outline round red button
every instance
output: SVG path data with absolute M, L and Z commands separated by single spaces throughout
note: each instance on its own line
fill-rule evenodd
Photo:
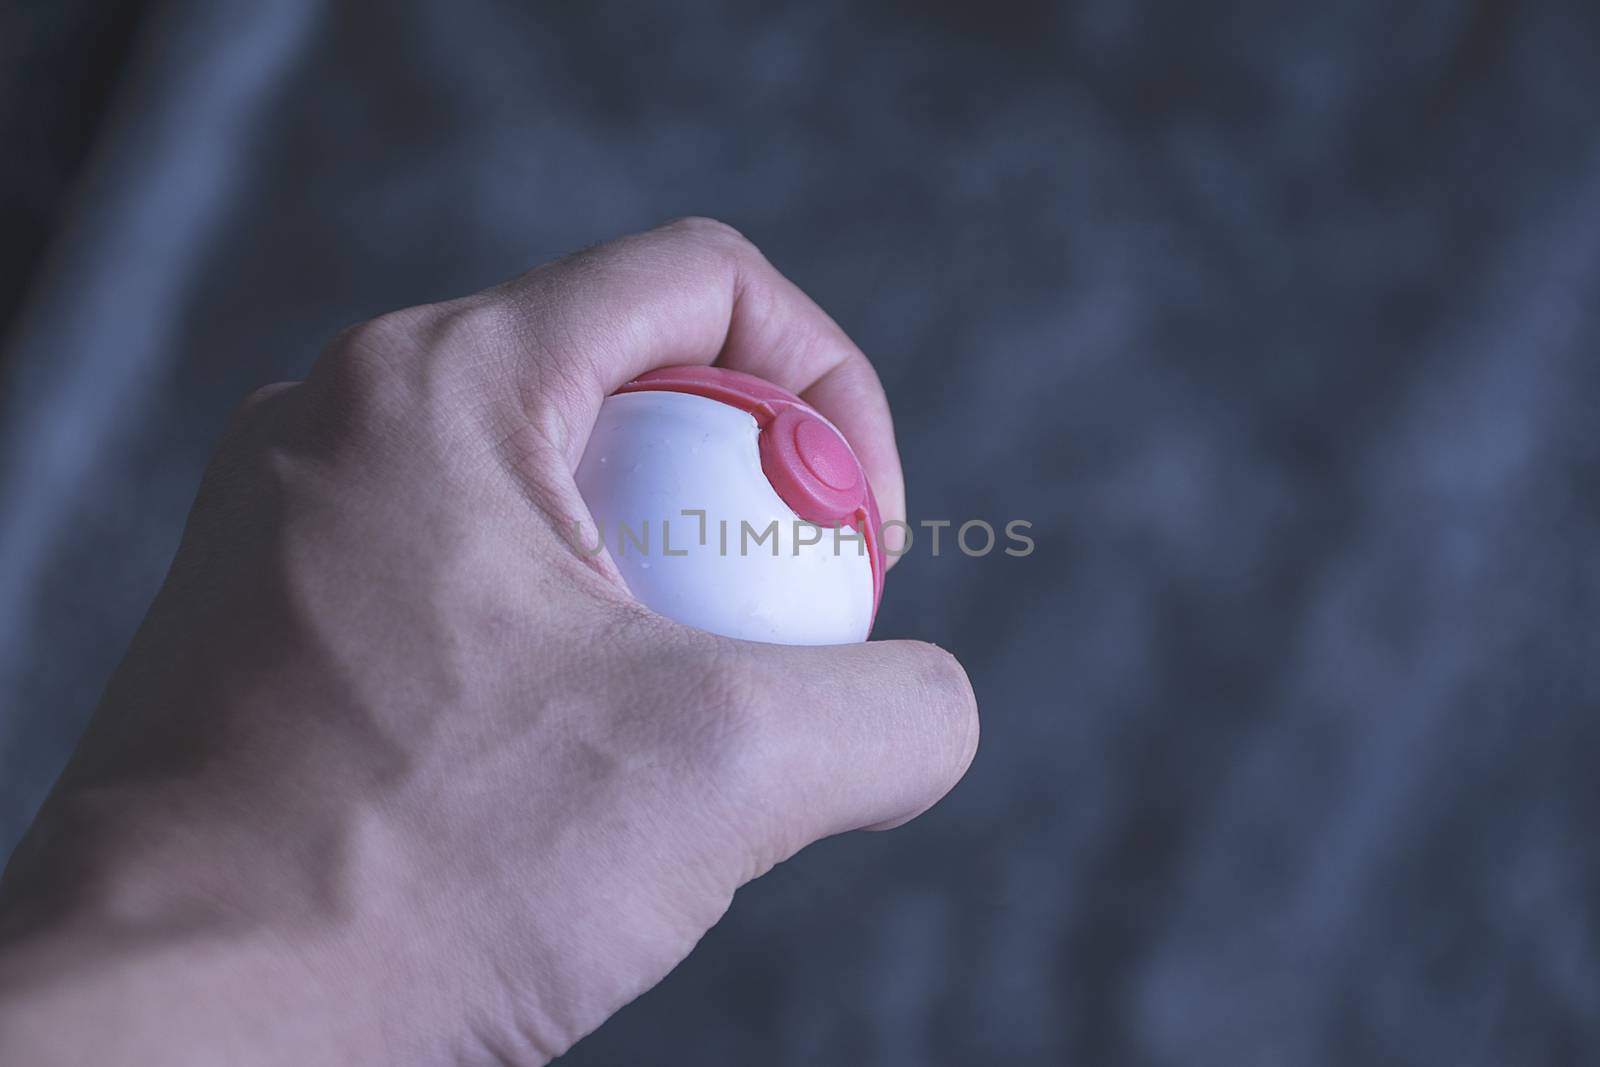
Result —
M 797 453 L 807 469 L 821 482 L 831 488 L 843 491 L 852 489 L 858 484 L 859 478 L 857 463 L 847 443 L 825 423 L 815 418 L 804 418 L 794 428 L 794 440 Z

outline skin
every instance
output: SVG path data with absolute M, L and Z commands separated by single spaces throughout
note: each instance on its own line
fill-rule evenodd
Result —
M 583 558 L 564 538 L 584 509 L 571 477 L 603 397 L 650 367 L 709 361 L 758 374 L 800 393 L 844 430 L 863 461 L 886 518 L 904 518 L 904 494 L 887 404 L 871 365 L 835 324 L 730 227 L 694 218 L 579 253 L 472 297 L 387 314 L 338 336 L 304 382 L 261 389 L 238 411 L 204 479 L 171 570 L 69 766 L 0 880 L 0 1064 L 544 1064 L 668 973 L 724 913 L 736 889 L 818 838 L 854 829 L 894 827 L 934 804 L 967 769 L 979 737 L 975 705 L 964 670 L 945 651 L 914 641 L 806 649 L 737 642 L 671 623 L 635 604 L 606 556 Z

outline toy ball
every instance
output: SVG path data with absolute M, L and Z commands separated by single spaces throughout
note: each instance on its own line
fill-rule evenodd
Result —
M 880 599 L 884 572 L 877 506 L 862 466 L 838 428 L 795 395 L 758 377 L 726 369 L 694 366 L 661 369 L 639 376 L 604 401 L 575 478 L 595 524 L 575 539 L 580 552 L 607 552 L 637 600 L 666 617 L 725 636 L 772 643 L 814 645 L 859 642 L 867 638 Z

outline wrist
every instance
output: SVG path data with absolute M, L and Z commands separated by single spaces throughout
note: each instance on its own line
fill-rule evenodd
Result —
M 65 922 L 31 931 L 0 949 L 0 1062 L 39 1065 L 96 1063 L 233 1064 L 252 1065 L 383 1062 L 376 1033 L 350 1024 L 353 1005 L 312 969 L 265 941 L 201 931 L 160 933 L 84 922 Z
M 113 809 L 91 818 L 91 803 L 69 794 L 55 797 L 0 883 L 0 1063 L 236 1063 L 246 1065 L 391 1062 L 372 975 L 381 971 L 354 966 L 365 946 L 333 895 L 319 898 L 295 885 L 307 872 L 292 872 L 265 842 L 229 832 L 226 825 L 176 819 L 162 790 L 143 787 L 125 792 Z

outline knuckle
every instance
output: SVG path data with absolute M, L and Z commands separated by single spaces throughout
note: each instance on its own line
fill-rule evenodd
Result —
M 259 410 L 286 392 L 294 388 L 298 383 L 285 381 L 271 384 L 255 388 L 249 392 L 241 403 L 239 408 L 240 412 L 253 412 Z
M 225 438 L 232 438 L 247 434 L 264 422 L 269 421 L 275 408 L 280 406 L 285 396 L 295 390 L 298 383 L 280 382 L 252 389 L 236 407 L 231 414 L 224 434 Z
M 739 800 L 748 799 L 751 789 L 766 776 L 774 740 L 775 698 L 772 691 L 735 643 L 713 638 L 701 642 L 705 649 L 685 679 L 687 691 L 682 706 L 688 709 L 686 728 L 680 736 L 683 746 L 681 755 L 692 774 L 724 796 Z
M 426 326 L 432 309 L 427 304 L 388 312 L 345 328 L 336 335 L 328 347 L 333 355 L 358 354 L 388 358 L 403 354 L 414 347 L 416 338 Z
M 230 414 L 221 439 L 221 447 L 224 451 L 271 438 L 281 422 L 286 400 L 297 391 L 299 383 L 281 382 L 256 388 L 247 394 Z
M 389 312 L 344 330 L 332 341 L 313 374 L 338 418 L 365 429 L 389 429 L 403 421 L 416 425 L 428 425 L 427 412 L 450 407 L 468 391 L 461 389 L 461 382 L 497 363 L 513 324 L 503 301 L 492 299 L 471 299 L 444 304 L 426 305 Z
M 626 718 L 634 714 L 628 708 L 639 708 L 647 746 L 658 751 L 671 764 L 686 765 L 697 772 L 717 769 L 752 744 L 770 709 L 770 701 L 739 643 L 671 621 L 630 601 L 605 608 L 607 621 L 602 625 L 608 656 L 614 657 L 607 670 L 623 680 L 630 697 L 616 702 Z
M 703 216 L 685 216 L 672 221 L 663 229 L 685 235 L 693 240 L 742 253 L 754 252 L 755 246 L 744 234 L 732 225 L 720 220 Z
M 491 290 L 469 298 L 435 306 L 433 315 L 422 331 L 429 351 L 449 354 L 453 359 L 470 362 L 497 356 L 515 344 L 521 328 L 522 316 L 512 300 L 500 290 Z
M 414 308 L 385 314 L 342 330 L 331 342 L 314 372 L 328 399 L 340 413 L 364 421 L 403 406 L 405 378 L 400 369 L 406 357 L 414 350 L 419 319 Z
M 976 696 L 967 672 L 955 656 L 941 647 L 928 643 L 916 642 L 913 646 L 919 659 L 917 672 L 924 689 L 925 704 L 938 710 L 946 720 L 954 763 L 955 778 L 964 772 L 976 754 L 980 729 Z
M 296 442 L 299 423 L 291 398 L 298 394 L 298 383 L 284 382 L 253 389 L 232 412 L 202 477 L 192 510 L 195 523 L 203 524 L 237 511 L 242 500 L 260 498 L 263 489 L 273 491 L 277 484 L 275 464 L 279 456 Z
M 339 424 L 366 429 L 380 427 L 401 418 L 409 403 L 409 391 L 403 377 L 397 373 L 384 351 L 364 344 L 342 345 L 319 363 L 315 377 L 321 388 L 320 393 L 330 412 Z
M 717 650 L 699 667 L 696 691 L 701 695 L 698 702 L 713 728 L 710 732 L 718 739 L 738 743 L 748 740 L 752 730 L 762 724 L 768 703 L 764 690 L 753 672 L 738 654 L 734 646 L 719 644 Z

